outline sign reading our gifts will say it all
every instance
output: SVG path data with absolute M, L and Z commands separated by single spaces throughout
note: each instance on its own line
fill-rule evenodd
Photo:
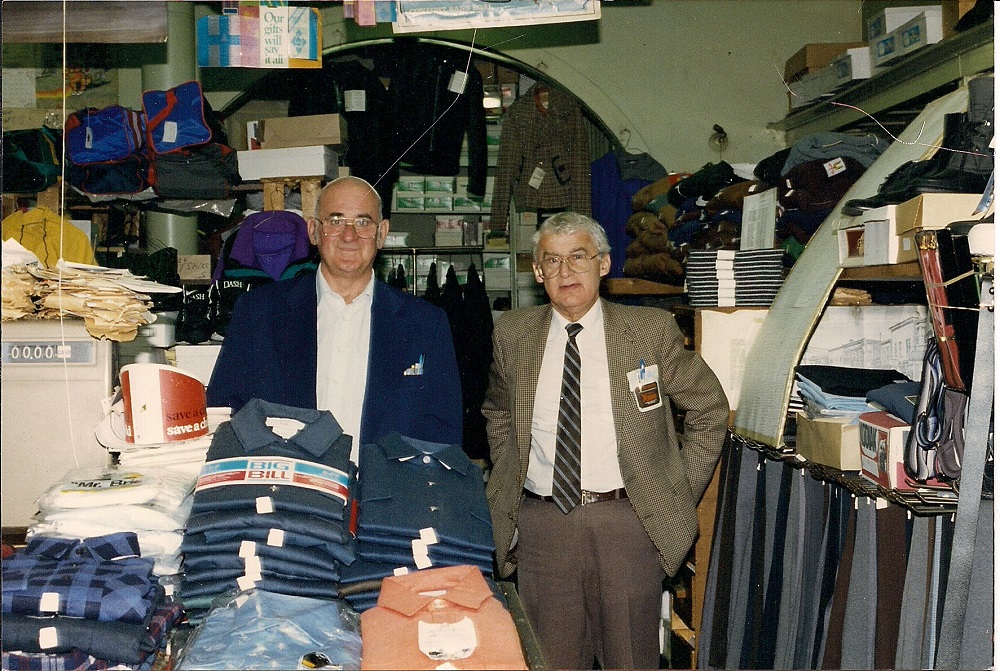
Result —
M 253 0 L 229 3 L 224 3 L 222 15 L 199 18 L 197 25 L 197 41 L 198 61 L 199 67 L 303 68 L 321 68 L 322 41 L 319 9 L 306 7 L 289 7 L 286 1 Z

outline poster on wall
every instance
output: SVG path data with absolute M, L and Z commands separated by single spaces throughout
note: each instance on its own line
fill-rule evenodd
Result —
M 396 0 L 396 19 L 393 23 L 393 32 L 398 33 L 460 29 L 506 27 L 600 19 L 600 0 L 510 0 L 506 2 L 490 2 L 482 0 Z
M 322 33 L 319 9 L 306 7 L 289 7 L 286 1 L 262 1 L 240 2 L 234 11 L 217 16 L 201 17 L 197 24 L 197 50 L 199 67 L 293 68 L 318 68 L 322 66 Z

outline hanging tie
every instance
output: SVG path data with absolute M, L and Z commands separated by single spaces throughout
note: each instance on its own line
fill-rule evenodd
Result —
M 580 352 L 575 338 L 583 327 L 577 323 L 570 323 L 566 327 L 569 337 L 565 348 L 564 367 L 556 435 L 552 496 L 562 512 L 567 514 L 581 501 L 581 478 L 580 474 L 581 450 Z

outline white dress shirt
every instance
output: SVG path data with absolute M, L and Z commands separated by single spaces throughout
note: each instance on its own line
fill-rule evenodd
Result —
M 339 294 L 333 291 L 323 277 L 321 272 L 317 272 L 317 376 L 316 381 L 317 409 L 331 411 L 345 433 L 353 438 L 351 460 L 356 464 L 358 460 L 360 428 L 368 373 L 371 327 L 371 312 L 374 284 L 374 272 L 364 291 L 348 305 Z
M 611 401 L 610 380 L 602 308 L 599 300 L 579 321 L 583 328 L 576 338 L 581 356 L 581 487 L 589 491 L 602 492 L 623 488 L 623 483 L 617 453 L 617 440 Z M 566 344 L 569 338 L 565 328 L 569 322 L 554 310 L 547 338 L 534 401 L 531 431 L 531 446 L 525 488 L 545 497 L 551 495 L 557 424 Z

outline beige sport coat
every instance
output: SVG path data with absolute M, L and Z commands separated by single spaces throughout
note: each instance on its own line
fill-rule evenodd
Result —
M 711 479 L 724 442 L 729 410 L 726 396 L 716 376 L 698 354 L 683 347 L 683 339 L 672 314 L 658 308 L 625 306 L 602 300 L 615 429 L 618 440 L 618 459 L 630 503 L 659 551 L 661 564 L 669 576 L 677 572 L 698 534 L 696 506 Z M 498 318 L 494 331 L 494 359 L 484 406 L 493 467 L 487 486 L 500 577 L 508 577 L 516 568 L 515 532 L 528 464 L 531 422 L 537 384 L 552 313 L 552 306 L 544 305 L 511 311 Z M 658 364 L 663 407 L 641 413 L 627 379 L 627 372 L 636 369 L 641 359 L 647 367 Z M 667 397 L 678 409 L 686 410 L 681 450 Z

